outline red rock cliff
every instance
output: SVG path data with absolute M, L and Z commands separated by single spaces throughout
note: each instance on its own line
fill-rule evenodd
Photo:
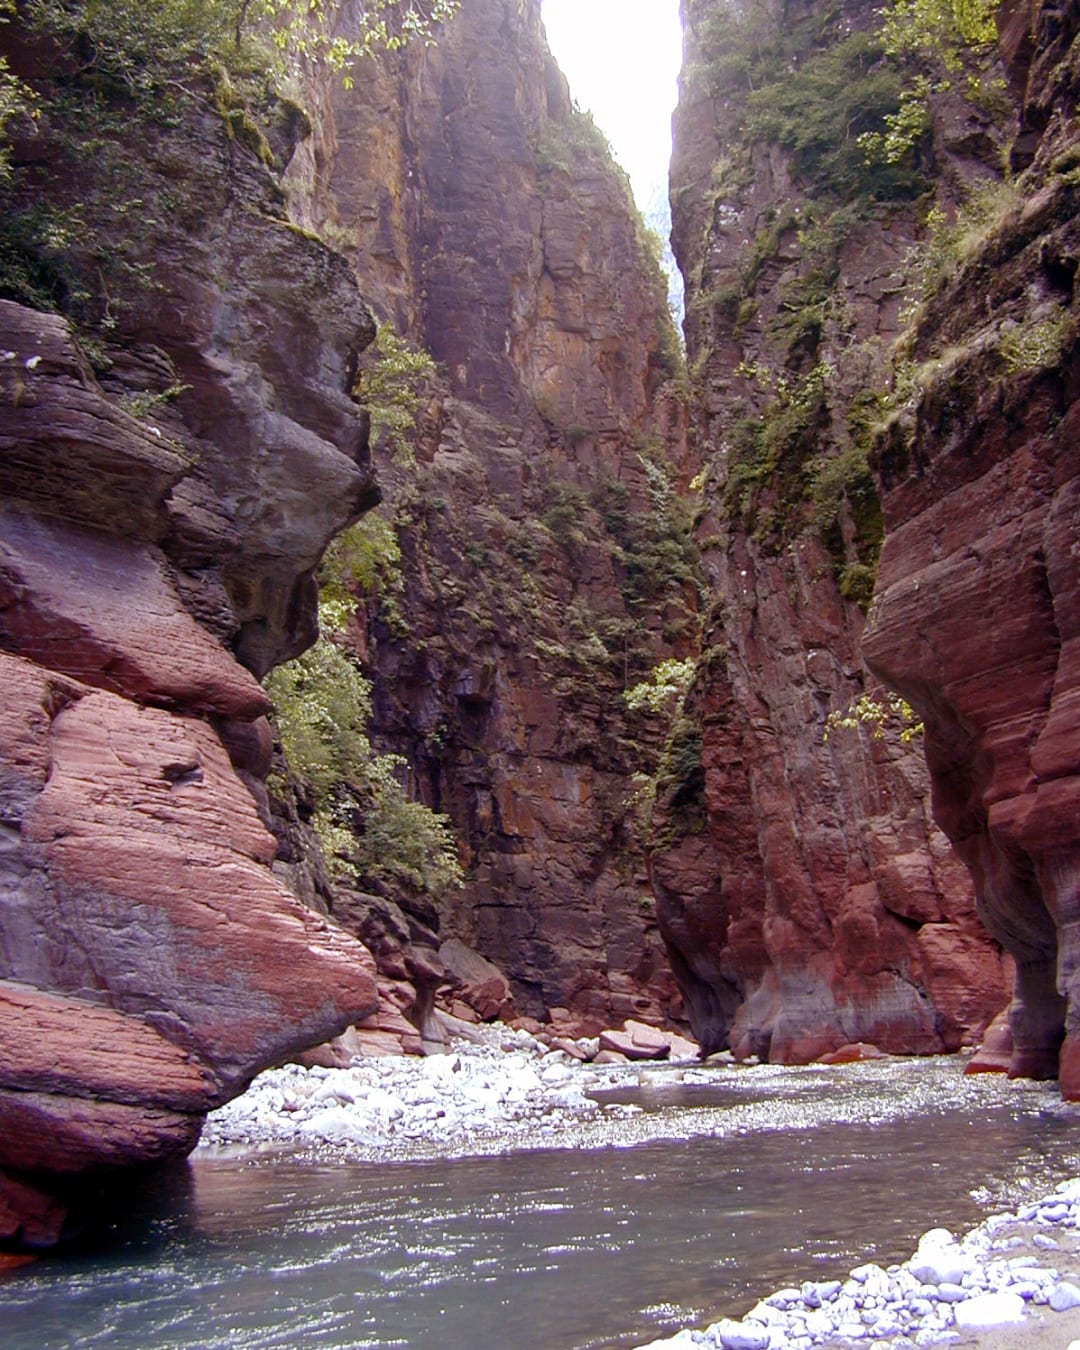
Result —
M 873 668 L 909 697 L 924 719 L 935 814 L 974 878 L 980 916 L 1017 962 L 1016 992 L 1011 1010 L 1014 1073 L 1051 1077 L 1060 1068 L 1063 1094 L 1080 1098 L 1080 1004 L 1077 993 L 1078 853 L 1076 841 L 1080 614 L 1076 536 L 1078 498 L 1076 292 L 1080 237 L 1077 226 L 1076 47 L 1080 10 L 1076 4 L 1003 4 L 1000 23 L 1011 86 L 1024 100 L 1014 162 L 1027 168 L 1011 192 L 1000 194 L 973 247 L 958 256 L 926 301 L 910 354 L 919 376 L 912 395 L 876 447 L 876 465 L 888 529 L 865 651 Z
M 787 1061 L 805 1061 L 849 1041 L 871 1041 L 890 1051 L 930 1053 L 972 1041 L 1007 998 L 1000 957 L 976 920 L 970 881 L 930 816 L 922 749 L 887 727 L 881 740 L 858 726 L 825 736 L 828 718 L 875 688 L 859 648 L 881 535 L 880 507 L 866 461 L 868 435 L 906 289 L 905 264 L 926 208 L 913 200 L 931 185 L 946 205 L 967 180 L 991 174 L 1006 126 L 949 94 L 936 103 L 917 157 L 869 166 L 855 138 L 897 106 L 899 84 L 873 35 L 875 3 L 727 6 L 690 0 L 684 5 L 686 48 L 672 175 L 675 250 L 687 282 L 687 356 L 693 380 L 693 439 L 706 464 L 699 532 L 712 599 L 702 658 L 657 803 L 652 868 L 659 917 L 698 1037 L 706 1044 Z
M 271 145 L 242 141 L 208 86 L 142 103 L 100 69 L 72 67 L 64 50 L 20 45 L 26 33 L 14 23 L 2 29 L 14 67 L 36 88 L 44 109 L 39 130 L 15 145 L 15 177 L 5 196 L 3 290 L 30 303 L 0 302 L 0 792 L 0 1241 L 45 1247 L 64 1232 L 69 1208 L 97 1186 L 115 1186 L 116 1169 L 184 1154 L 195 1144 L 204 1113 L 241 1089 L 259 1069 L 364 1017 L 377 1003 L 370 956 L 353 938 L 299 905 L 271 871 L 276 846 L 256 807 L 269 753 L 268 700 L 255 677 L 311 640 L 315 622 L 312 571 L 329 537 L 376 499 L 363 418 L 346 395 L 357 354 L 374 328 L 346 263 L 287 223 Z M 277 153 L 290 153 L 286 108 Z M 54 230 L 47 243 L 32 232 L 42 219 Z
M 385 598 L 369 605 L 368 629 L 357 640 L 374 683 L 378 740 L 413 764 L 415 792 L 453 818 L 463 843 L 468 884 L 440 916 L 410 912 L 404 925 L 428 943 L 460 938 L 497 963 L 509 976 L 517 1011 L 540 1016 L 560 1006 L 594 1029 L 631 1014 L 661 1020 L 680 1009 L 658 934 L 640 848 L 631 838 L 638 773 L 654 765 L 662 731 L 627 714 L 621 695 L 665 656 L 688 651 L 696 624 L 693 550 L 675 500 L 683 471 L 681 411 L 664 384 L 677 361 L 658 270 L 648 253 L 624 180 L 590 121 L 574 110 L 564 79 L 546 50 L 537 0 L 467 0 L 432 49 L 406 52 L 346 92 L 329 83 L 318 96 L 317 136 L 293 169 L 294 192 L 312 226 L 332 237 L 353 263 L 378 313 L 439 361 L 411 469 L 380 458 L 380 475 L 402 559 L 396 621 Z M 338 904 L 365 933 L 372 920 L 364 902 L 342 897 Z

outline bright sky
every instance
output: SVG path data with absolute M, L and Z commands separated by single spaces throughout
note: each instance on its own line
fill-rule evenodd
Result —
M 681 61 L 682 33 L 678 0 L 542 0 L 543 19 L 552 51 L 568 79 L 572 94 L 583 108 L 589 109 L 611 144 L 617 159 L 629 175 L 640 210 L 649 214 L 661 182 L 665 196 L 671 148 L 670 119 L 677 100 L 677 79 Z

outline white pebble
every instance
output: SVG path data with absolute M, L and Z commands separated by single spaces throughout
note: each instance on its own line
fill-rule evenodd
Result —
M 957 1305 L 954 1310 L 956 1326 L 964 1328 L 982 1328 L 1021 1322 L 1024 1317 L 1024 1300 L 1017 1295 L 1010 1293 L 994 1293 L 981 1295 Z
M 1049 1297 L 1049 1305 L 1054 1311 L 1061 1312 L 1075 1307 L 1080 1306 L 1080 1288 L 1075 1284 L 1068 1281 L 1063 1281 L 1056 1285 Z
M 726 1350 L 769 1350 L 771 1336 L 769 1330 L 761 1326 L 725 1319 L 718 1323 L 712 1330 L 718 1335 L 720 1344 Z

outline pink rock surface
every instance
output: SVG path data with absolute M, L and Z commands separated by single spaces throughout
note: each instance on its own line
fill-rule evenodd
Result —
M 1029 362 L 1003 361 L 997 335 L 1031 333 L 1067 313 L 1080 238 L 1072 192 L 1056 168 L 1078 149 L 1069 109 L 1078 89 L 1070 49 L 1080 28 L 1080 7 L 1037 4 L 1003 11 L 1010 76 L 1024 98 L 1021 121 L 1024 162 L 1030 164 L 1020 205 L 1003 213 L 979 254 L 929 304 L 915 335 L 914 362 L 934 356 L 921 389 L 880 440 L 876 452 L 887 525 L 875 606 L 864 650 L 875 669 L 906 696 L 924 719 L 935 815 L 973 876 L 980 918 L 1016 961 L 1010 1073 L 1045 1078 L 1060 1071 L 1064 1096 L 1080 1096 L 1075 1038 L 1080 1030 L 1080 844 L 1076 827 L 1080 802 L 1080 567 L 1075 540 L 1080 494 L 1076 381 L 1080 358 L 1073 330 Z
M 259 817 L 253 793 L 268 768 L 267 696 L 233 648 L 259 673 L 312 640 L 315 623 L 312 570 L 330 536 L 375 499 L 366 450 L 366 421 L 344 392 L 356 355 L 374 328 L 349 272 L 324 246 L 288 230 L 266 166 L 230 145 L 227 176 L 201 175 L 195 193 L 227 188 L 250 205 L 227 230 L 209 199 L 184 223 L 147 205 L 156 192 L 173 189 L 177 163 L 205 164 L 227 141 L 219 119 L 204 120 L 197 101 L 190 117 L 142 143 L 136 169 L 142 180 L 156 284 L 117 299 L 125 324 L 109 328 L 109 388 L 98 382 L 65 320 L 0 300 L 0 818 L 7 844 L 0 857 L 0 1242 L 44 1247 L 58 1240 L 87 1186 L 136 1165 L 183 1155 L 195 1144 L 205 1111 L 241 1089 L 259 1069 L 370 1015 L 379 1003 L 370 960 L 361 944 L 297 902 L 271 872 L 276 843 Z M 56 66 L 16 43 L 25 79 L 47 84 Z M 67 153 L 48 127 L 34 145 L 43 163 Z M 58 198 L 86 187 L 59 171 L 51 179 Z M 155 394 L 174 381 L 192 395 L 185 407 Z M 134 417 L 134 393 L 157 415 Z

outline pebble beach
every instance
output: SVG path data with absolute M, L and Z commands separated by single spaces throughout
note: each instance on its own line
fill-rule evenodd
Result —
M 260 1075 L 246 1093 L 210 1116 L 200 1148 L 211 1150 L 283 1150 L 359 1157 L 420 1157 L 605 1142 L 635 1142 L 640 1108 L 617 1098 L 619 1089 L 649 1081 L 650 1069 L 633 1064 L 594 1066 L 540 1043 L 526 1032 L 495 1026 L 454 1044 L 448 1053 L 426 1057 L 357 1058 L 349 1068 L 303 1068 L 291 1064 Z M 811 1350 L 849 1346 L 888 1350 L 951 1344 L 993 1350 L 1080 1350 L 1080 1178 L 1060 1183 L 1052 1193 L 991 1216 L 960 1237 L 938 1227 L 927 1231 L 908 1260 L 885 1267 L 870 1262 L 853 1268 L 845 1278 L 805 1282 L 768 1293 L 743 1315 L 648 1343 L 647 1349 L 705 1347 L 711 1350 Z M 689 1061 L 684 1066 L 663 1066 L 666 1079 L 692 1083 L 717 1072 Z

